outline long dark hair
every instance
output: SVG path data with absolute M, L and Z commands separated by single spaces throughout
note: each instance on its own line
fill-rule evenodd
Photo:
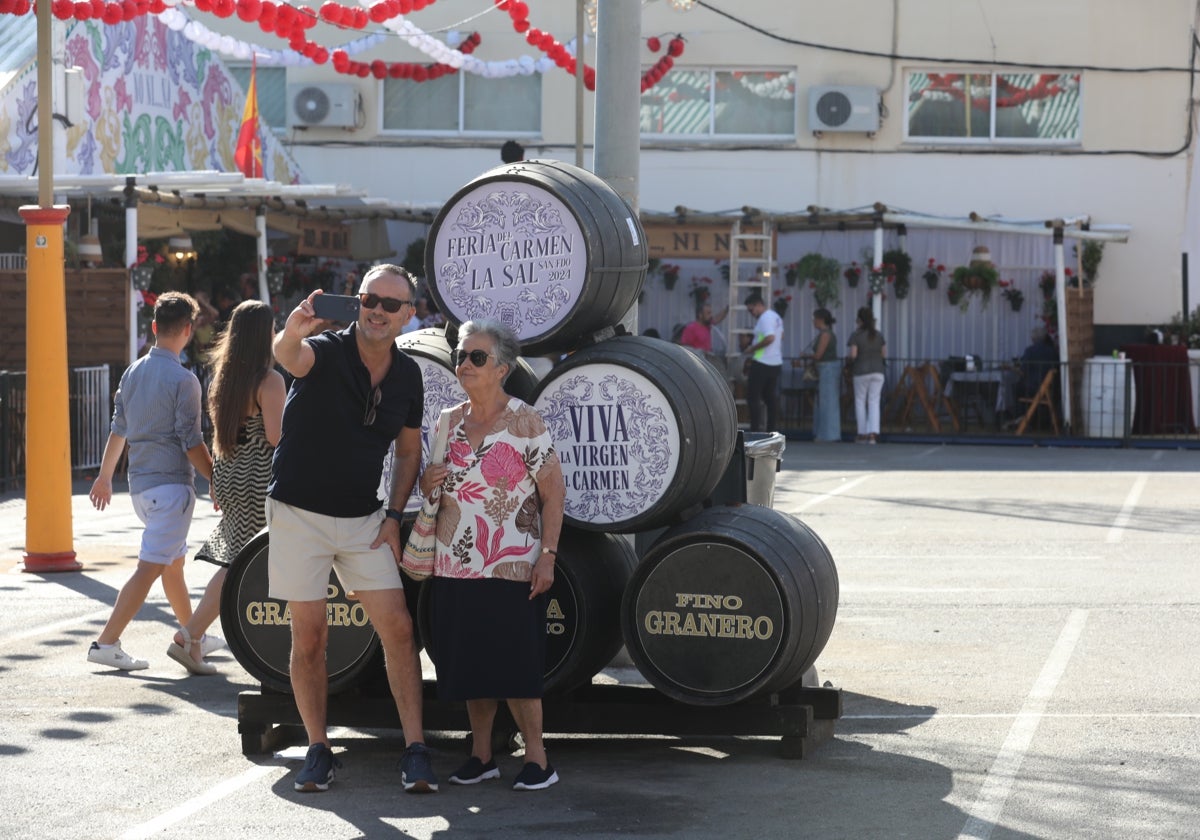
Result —
M 856 317 L 866 331 L 870 339 L 874 340 L 877 335 L 877 330 L 873 310 L 869 307 L 864 306 L 857 310 Z
M 213 373 L 208 398 L 208 412 L 214 428 L 213 452 L 216 457 L 230 457 L 237 447 L 239 429 L 260 384 L 273 365 L 272 338 L 274 320 L 272 310 L 266 303 L 256 300 L 241 302 L 234 310 L 227 326 L 215 341 L 210 354 L 210 365 Z

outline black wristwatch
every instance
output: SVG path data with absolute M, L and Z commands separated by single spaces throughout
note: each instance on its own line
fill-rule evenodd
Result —
M 403 513 L 395 508 L 387 508 L 385 512 L 385 517 L 396 520 L 398 522 L 403 523 Z

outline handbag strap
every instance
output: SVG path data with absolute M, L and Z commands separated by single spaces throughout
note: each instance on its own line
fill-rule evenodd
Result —
M 450 418 L 454 408 L 449 408 L 442 411 L 436 425 L 435 439 L 430 452 L 429 463 L 441 463 L 444 459 L 448 441 Z

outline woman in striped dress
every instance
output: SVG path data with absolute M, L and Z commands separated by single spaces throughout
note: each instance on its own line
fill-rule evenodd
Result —
M 274 317 L 269 305 L 254 299 L 237 305 L 224 332 L 217 339 L 211 351 L 212 380 L 209 393 L 208 412 L 212 422 L 214 466 L 211 494 L 222 513 L 221 521 L 195 556 L 220 566 L 207 587 L 190 621 L 177 632 L 167 654 L 193 674 L 216 674 L 216 668 L 204 660 L 204 632 L 219 615 L 221 588 L 229 566 L 247 542 L 265 526 L 265 496 L 274 448 L 279 439 L 286 392 L 282 376 L 273 368 L 272 343 L 274 332 Z

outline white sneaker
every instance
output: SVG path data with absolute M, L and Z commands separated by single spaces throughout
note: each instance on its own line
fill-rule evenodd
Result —
M 206 634 L 202 635 L 201 644 L 202 656 L 207 657 L 213 653 L 227 647 L 226 641 L 221 637 L 214 634 Z
M 141 670 L 149 667 L 148 661 L 132 658 L 122 650 L 120 642 L 115 643 L 112 647 L 101 648 L 97 642 L 93 642 L 87 654 L 87 661 L 127 671 Z

